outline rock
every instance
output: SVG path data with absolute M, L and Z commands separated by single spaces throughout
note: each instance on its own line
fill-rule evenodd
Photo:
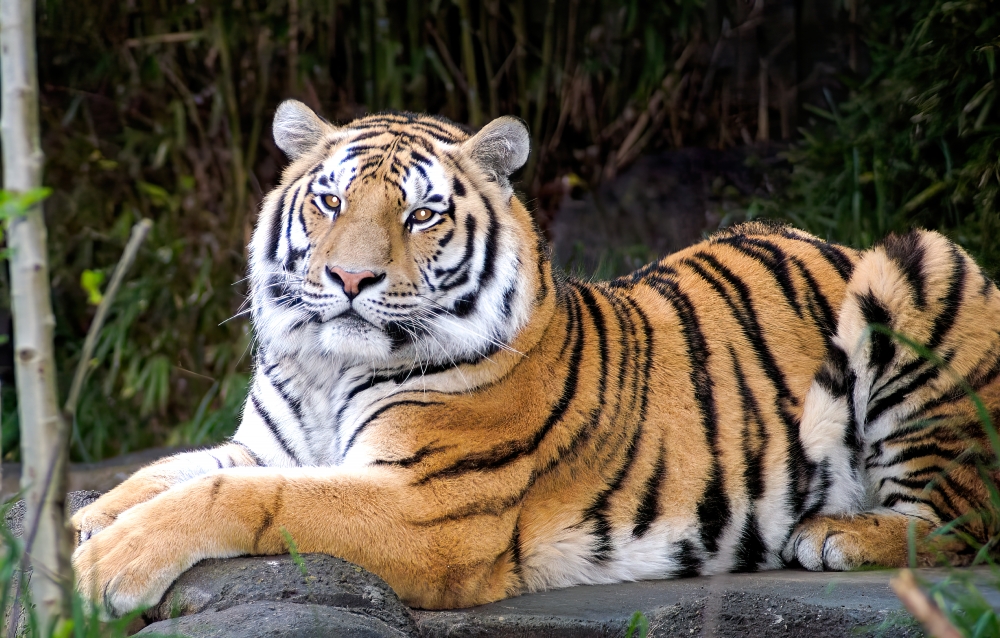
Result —
M 204 618 L 205 625 L 185 623 L 183 631 L 195 631 L 195 627 L 216 627 L 243 614 L 266 615 L 261 603 L 280 604 L 274 613 L 284 618 L 295 619 L 296 627 L 307 628 L 314 615 L 313 608 L 325 610 L 321 618 L 338 618 L 345 628 L 367 617 L 372 622 L 367 625 L 357 624 L 357 631 L 383 631 L 383 633 L 345 633 L 346 629 L 330 629 L 336 635 L 373 635 L 400 636 L 415 635 L 416 630 L 408 609 L 382 579 L 344 560 L 321 554 L 303 554 L 302 558 L 306 576 L 290 556 L 246 557 L 221 560 L 213 559 L 202 561 L 182 575 L 165 594 L 160 604 L 144 613 L 144 618 L 160 631 L 178 631 L 170 618 L 179 616 Z M 212 633 L 207 629 L 196 629 L 201 632 L 184 635 L 224 636 L 237 634 Z M 248 619 L 240 624 L 254 622 Z
M 743 219 L 748 196 L 766 194 L 765 174 L 760 165 L 752 167 L 747 164 L 748 153 L 743 149 L 715 150 L 704 148 L 682 148 L 643 157 L 613 180 L 603 184 L 594 192 L 580 192 L 569 187 L 548 225 L 555 263 L 573 274 L 611 276 L 627 273 L 657 258 L 684 248 L 719 228 L 720 223 Z
M 381 620 L 335 607 L 312 604 L 261 601 L 238 605 L 221 611 L 208 611 L 193 615 L 158 622 L 141 630 L 138 635 L 166 635 L 193 638 L 316 638 L 333 636 L 355 638 L 403 638 L 414 634 L 393 627 Z
M 20 538 L 22 533 L 22 528 L 25 511 L 25 504 L 23 500 L 19 500 L 13 504 L 6 514 L 5 523 L 7 527 L 11 530 L 14 536 Z M 100 496 L 102 492 L 92 491 L 78 491 L 67 493 L 67 504 L 71 513 L 74 513 L 81 508 L 97 500 Z
M 648 620 L 652 636 L 780 636 L 820 638 L 859 636 L 913 637 L 922 635 L 887 584 L 893 570 L 846 573 L 821 573 L 790 569 L 756 573 L 578 587 L 534 593 L 470 609 L 439 612 L 413 611 L 422 638 L 473 638 L 484 637 L 513 638 L 558 637 L 605 638 L 622 637 L 633 613 L 641 610 Z M 990 605 L 1000 606 L 1000 592 L 990 585 L 992 573 L 987 569 L 975 569 L 972 574 Z M 944 569 L 919 569 L 921 579 L 940 581 L 950 573 Z
M 193 449 L 189 447 L 165 447 L 147 449 L 118 456 L 91 463 L 70 463 L 68 470 L 68 488 L 71 492 L 95 490 L 101 492 L 108 491 L 122 482 L 137 470 L 163 457 Z M 21 463 L 6 463 L 2 464 L 2 483 L 0 483 L 0 498 L 7 500 L 16 494 L 20 488 Z

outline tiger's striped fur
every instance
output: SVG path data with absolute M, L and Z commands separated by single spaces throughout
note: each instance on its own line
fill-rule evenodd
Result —
M 292 159 L 280 186 L 265 199 L 251 248 L 253 318 L 259 345 L 255 375 L 241 424 L 231 443 L 212 450 L 182 454 L 149 466 L 74 517 L 82 543 L 73 556 L 82 592 L 99 595 L 110 614 L 156 602 L 173 579 L 200 558 L 285 552 L 285 528 L 304 552 L 330 552 L 381 574 L 408 604 L 426 608 L 463 607 L 549 587 L 775 568 L 796 561 L 813 570 L 906 564 L 908 524 L 915 520 L 921 536 L 962 515 L 985 511 L 992 516 L 968 518 L 963 529 L 980 542 L 998 531 L 980 467 L 992 467 L 988 441 L 963 384 L 977 391 L 995 418 L 1000 410 L 1000 293 L 961 249 L 935 232 L 913 231 L 860 253 L 787 227 L 755 222 L 738 226 L 617 280 L 592 284 L 554 274 L 541 236 L 507 179 L 526 159 L 528 134 L 519 121 L 502 117 L 474 136 L 439 118 L 409 114 L 372 115 L 336 129 L 298 103 L 285 103 L 276 116 L 275 139 Z M 924 344 L 948 365 L 932 364 L 870 324 L 880 324 Z M 963 547 L 923 545 L 922 560 L 932 561 L 935 549 L 961 560 Z

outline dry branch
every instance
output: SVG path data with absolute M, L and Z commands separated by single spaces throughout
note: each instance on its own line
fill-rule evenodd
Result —
M 937 606 L 918 586 L 912 570 L 902 569 L 899 574 L 890 580 L 890 586 L 907 609 L 923 626 L 927 631 L 929 635 L 935 638 L 962 638 L 962 634 L 954 627 Z

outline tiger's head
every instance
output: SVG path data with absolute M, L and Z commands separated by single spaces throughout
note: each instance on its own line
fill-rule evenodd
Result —
M 250 277 L 253 324 L 261 346 L 274 355 L 319 357 L 380 368 L 417 364 L 444 365 L 476 360 L 506 346 L 528 320 L 549 275 L 544 245 L 531 217 L 513 193 L 508 177 L 527 161 L 530 137 L 522 120 L 501 116 L 473 135 L 443 118 L 409 113 L 368 115 L 338 128 L 298 101 L 285 101 L 277 110 L 273 127 L 274 140 L 290 161 L 279 184 L 264 200 L 250 247 Z

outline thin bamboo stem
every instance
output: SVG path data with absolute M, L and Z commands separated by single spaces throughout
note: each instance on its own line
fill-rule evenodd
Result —
M 516 43 L 516 61 L 519 114 L 523 120 L 528 121 L 529 117 L 529 98 L 527 86 L 527 72 L 526 68 L 527 46 L 527 33 L 524 0 L 518 0 L 509 7 L 514 18 L 513 27 Z
M 25 529 L 37 529 L 31 557 L 35 575 L 30 586 L 40 626 L 49 631 L 59 619 L 69 618 L 69 592 L 71 587 L 70 538 L 64 523 L 68 432 L 57 405 L 53 335 L 55 323 L 50 300 L 46 233 L 40 205 L 33 205 L 22 215 L 9 220 L 7 241 L 10 249 L 11 301 L 14 320 L 15 367 L 20 418 L 23 467 L 22 480 L 26 502 Z M 41 186 L 43 159 L 40 142 L 35 39 L 35 9 L 34 0 L 4 0 L 0 5 L 0 79 L 2 83 L 0 129 L 3 145 L 4 189 L 24 193 Z
M 467 87 L 467 93 L 469 116 L 469 122 L 474 128 L 482 125 L 482 115 L 478 85 L 475 54 L 472 36 L 471 18 L 468 0 L 456 0 L 459 8 L 463 64 Z
M 217 10 L 215 18 L 216 44 L 221 65 L 221 93 L 227 111 L 232 171 L 232 196 L 233 196 L 231 233 L 234 238 L 237 232 L 242 226 L 243 217 L 246 212 L 246 189 L 247 177 L 237 95 L 233 79 L 233 71 L 229 47 L 222 12 Z

